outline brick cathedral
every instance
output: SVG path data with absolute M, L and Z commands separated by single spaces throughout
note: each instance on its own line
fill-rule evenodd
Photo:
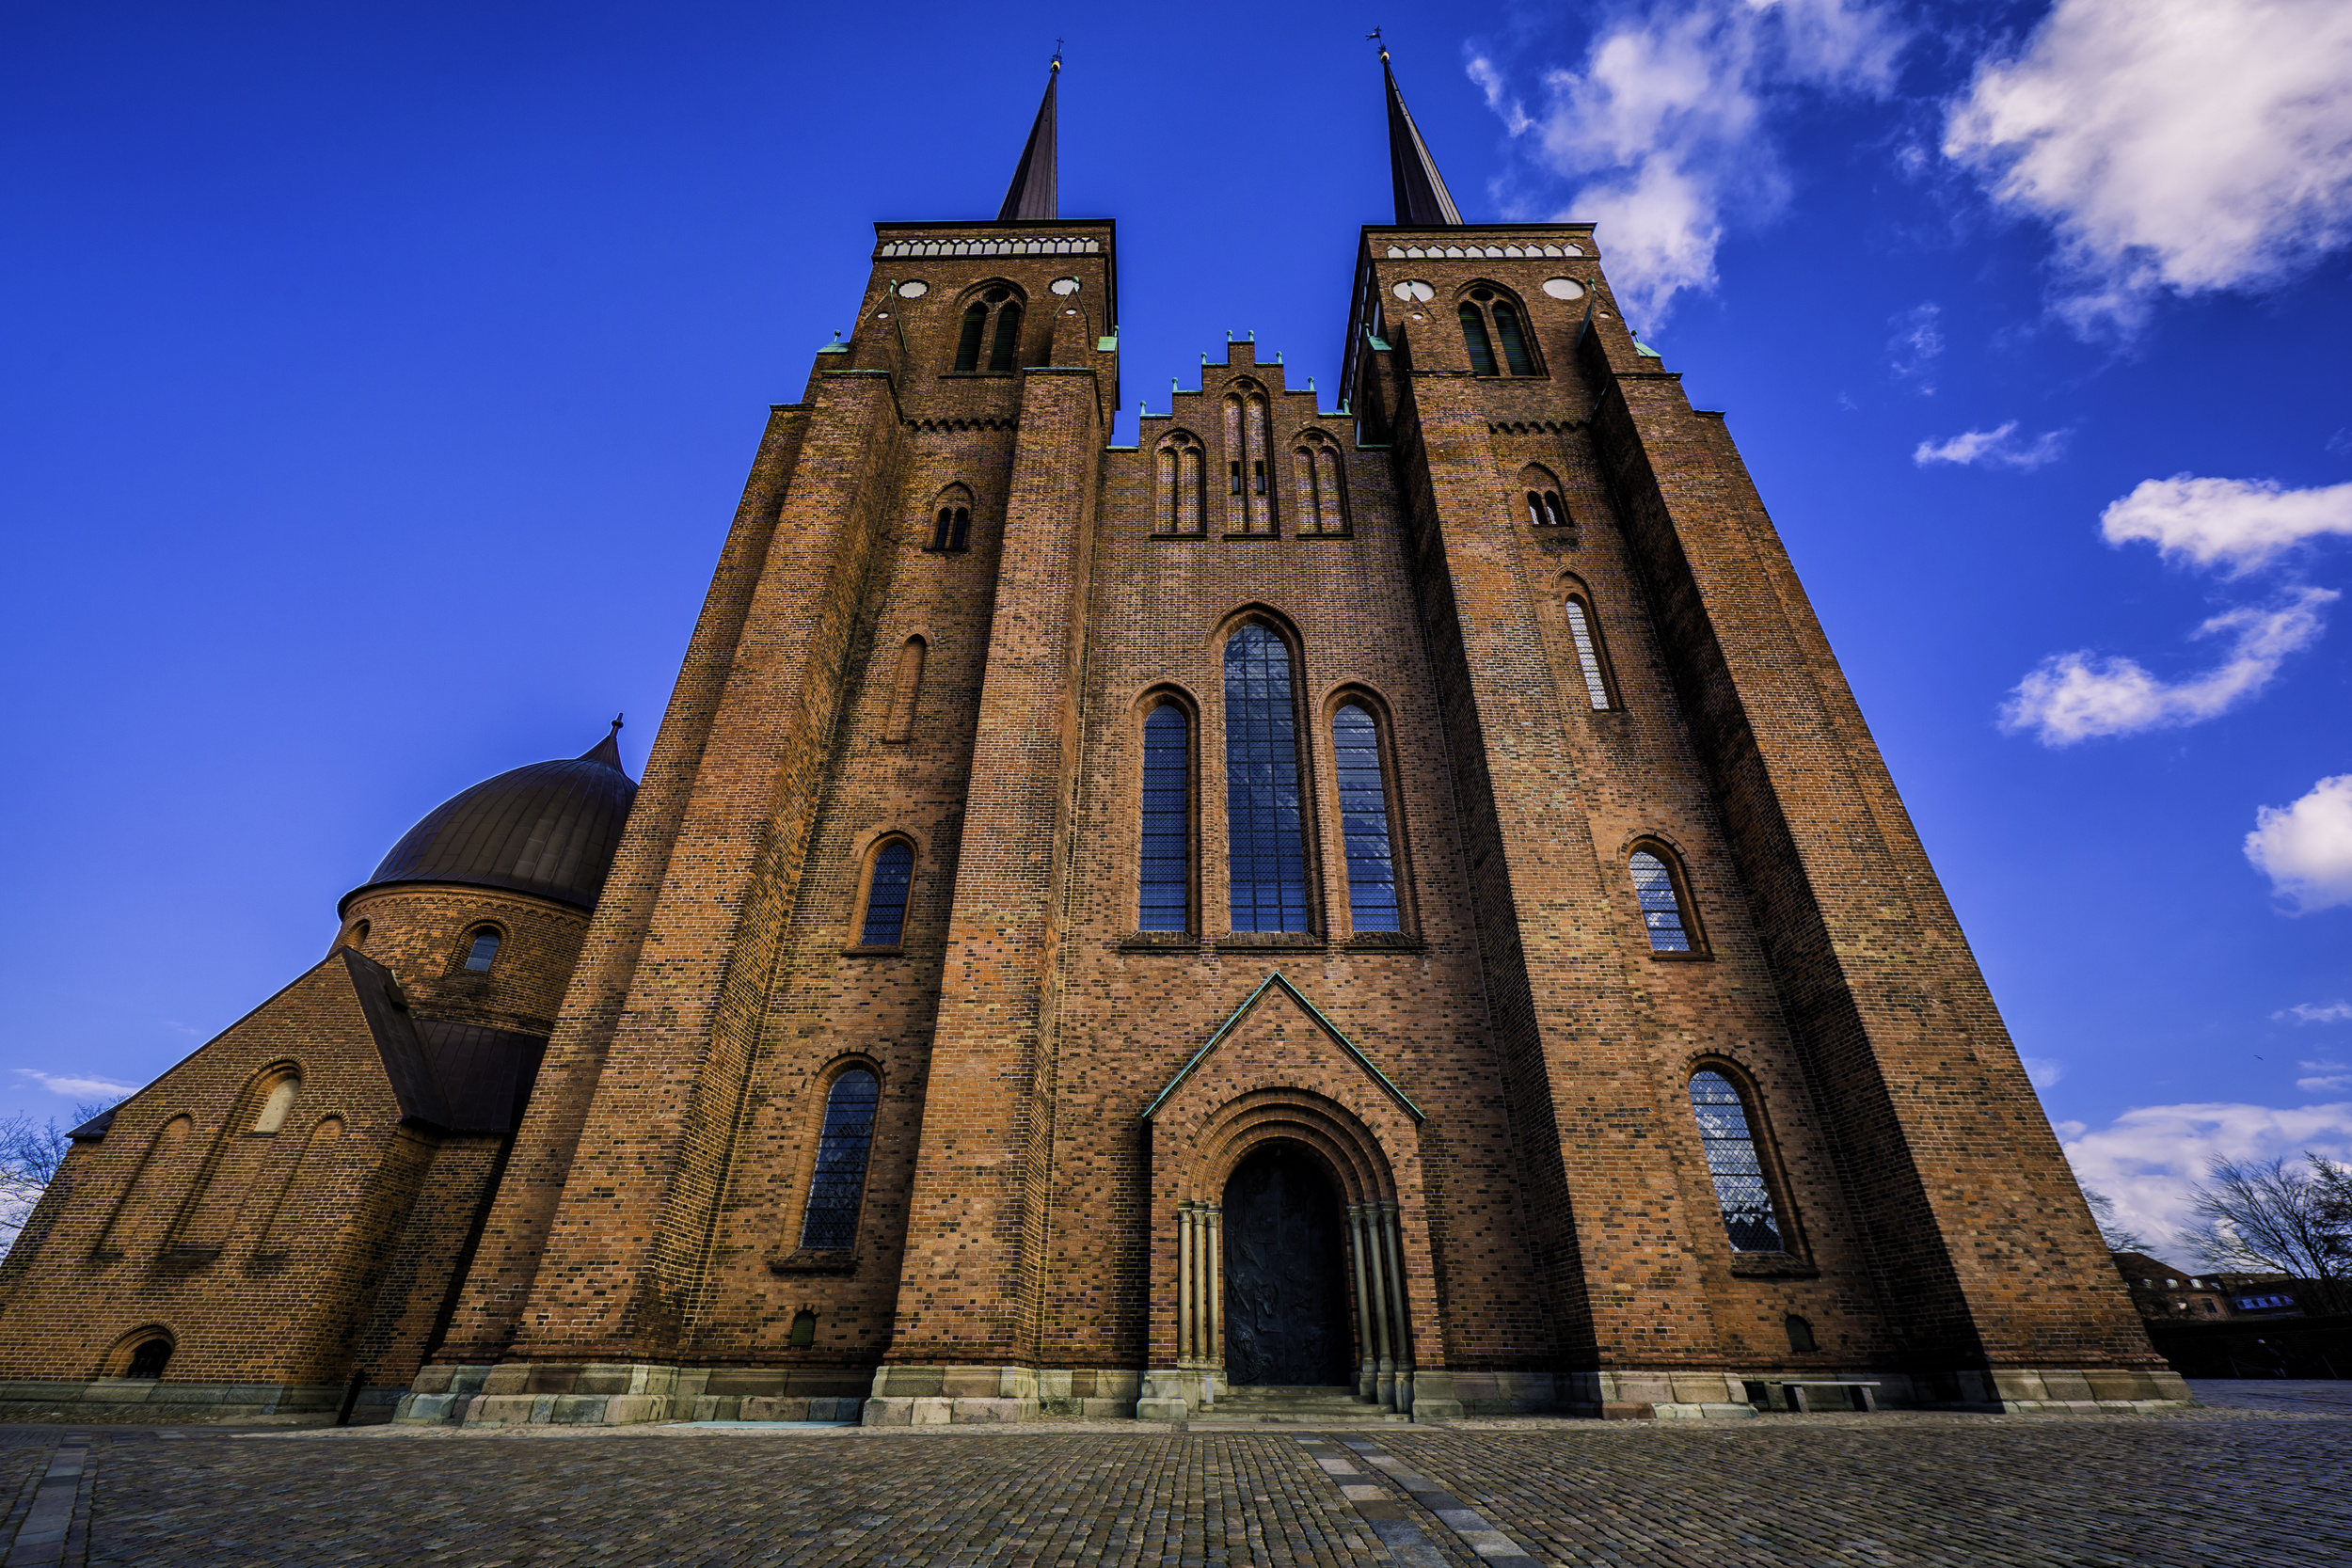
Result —
M 1112 446 L 1120 374 L 1115 223 L 1058 214 L 1054 77 L 996 220 L 879 225 L 855 333 L 818 353 L 803 402 L 773 408 L 641 784 L 612 743 L 492 778 L 426 816 L 349 896 L 328 956 L 195 1054 L 87 1126 L 0 1273 L 0 1409 L 23 1417 L 479 1422 L 832 1418 L 881 1423 L 1308 1413 L 1744 1415 L 1787 1380 L 1867 1381 L 1887 1402 L 1996 1409 L 2186 1396 L 2150 1348 L 1882 759 L 1726 430 L 1623 325 L 1591 225 L 1463 222 L 1383 57 L 1396 221 L 1359 230 L 1336 396 L 1295 388 L 1243 341 Z

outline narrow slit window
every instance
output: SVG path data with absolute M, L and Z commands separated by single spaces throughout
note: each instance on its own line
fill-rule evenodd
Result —
M 1568 598 L 1565 608 L 1580 667 L 1592 708 L 1597 711 L 1610 709 L 1612 703 L 1585 604 L 1578 598 Z
M 892 742 L 909 739 L 919 699 L 927 645 L 924 639 L 918 636 L 909 639 L 901 647 L 894 674 L 891 707 L 884 737 Z
M 960 551 L 967 548 L 970 525 L 970 510 L 965 507 L 956 507 L 953 513 L 949 542 L 946 547 L 951 550 Z
M 1466 302 L 1459 307 L 1459 316 L 1474 375 L 1492 375 L 1497 372 L 1491 343 L 1483 313 L 1475 304 Z
M 935 531 L 931 546 L 933 550 L 943 551 L 948 548 L 953 526 L 953 509 L 943 507 L 938 513 Z
M 1238 459 L 1230 463 L 1231 493 L 1237 495 L 1242 493 L 1241 465 Z
M 1301 932 L 1309 930 L 1306 853 L 1290 655 L 1287 645 L 1269 628 L 1253 623 L 1235 632 L 1227 643 L 1224 658 L 1231 926 L 1238 932 Z
M 1747 1110 L 1738 1088 L 1721 1072 L 1702 1070 L 1691 1078 L 1690 1093 L 1712 1181 L 1731 1245 L 1736 1252 L 1782 1252 L 1787 1247 L 1757 1153 Z
M 1518 311 L 1510 303 L 1499 300 L 1492 307 L 1497 337 L 1501 340 L 1505 362 L 1512 375 L 1524 376 L 1534 373 Z
M 1645 929 L 1652 950 L 1663 952 L 1692 952 L 1689 925 L 1672 874 L 1659 856 L 1646 849 L 1634 851 L 1629 858 L 1630 872 L 1638 895 Z
M 1333 719 L 1333 737 L 1350 892 L 1351 926 L 1355 932 L 1394 932 L 1402 929 L 1393 851 L 1376 723 L 1369 711 L 1351 703 L 1339 708 Z
M 1263 496 L 1266 492 L 1266 485 L 1264 465 L 1262 460 L 1253 460 L 1254 494 Z
M 1552 527 L 1566 527 L 1568 521 L 1564 505 L 1556 493 L 1547 491 L 1542 498 L 1546 524 Z
M 879 1103 L 879 1081 L 871 1071 L 854 1067 L 837 1076 L 830 1092 L 803 1222 L 800 1246 L 806 1250 L 843 1251 L 854 1246 L 864 1183 Z
M 1548 522 L 1542 505 L 1542 499 L 1537 492 L 1532 490 L 1526 493 L 1526 504 L 1532 527 L 1546 527 Z
M 955 369 L 960 372 L 970 372 L 977 370 L 988 311 L 984 304 L 976 302 L 967 309 L 962 318 Z
M 493 966 L 501 942 L 501 934 L 494 928 L 485 927 L 475 930 L 464 965 L 466 971 L 473 973 L 487 973 Z
M 993 372 L 1009 372 L 1015 368 L 1023 312 L 1019 301 L 1009 301 L 998 309 L 989 368 Z
M 1188 718 L 1184 710 L 1170 702 L 1156 708 L 1145 721 L 1138 930 L 1150 932 L 1183 932 L 1189 929 L 1190 844 Z
M 908 906 L 914 854 L 912 846 L 903 840 L 893 840 L 877 854 L 874 862 L 860 944 L 866 946 L 896 946 L 900 942 Z

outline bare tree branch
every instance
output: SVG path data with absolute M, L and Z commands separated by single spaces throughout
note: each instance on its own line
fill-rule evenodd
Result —
M 2216 1161 L 2209 1169 L 2207 1184 L 2193 1189 L 2191 1206 L 2196 1224 L 2182 1237 L 2183 1244 L 2218 1269 L 2277 1274 L 2317 1283 L 2330 1310 L 2344 1309 L 2344 1282 L 2352 1275 L 2352 1226 L 2347 1226 L 2346 1186 L 2352 1186 L 2352 1177 L 2315 1155 L 2305 1155 L 2311 1171 L 2289 1167 L 2283 1157 L 2265 1162 Z
M 2108 1196 L 2085 1188 L 2083 1195 L 2094 1219 L 2103 1242 L 2111 1252 L 2145 1251 L 2150 1243 L 2140 1234 L 2121 1224 L 2117 1217 L 2115 1201 Z

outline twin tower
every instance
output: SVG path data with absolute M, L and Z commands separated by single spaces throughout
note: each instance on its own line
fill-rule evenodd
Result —
M 1335 407 L 1237 343 L 1123 447 L 1109 445 L 1120 377 L 1115 225 L 1057 214 L 1052 87 L 996 221 L 881 225 L 852 338 L 818 353 L 803 402 L 774 408 L 641 786 L 594 752 L 532 797 L 508 774 L 429 817 L 347 906 L 336 952 L 259 1011 L 89 1129 L 0 1278 L 0 1401 L 7 1408 L 484 1422 L 834 1417 L 878 1424 L 1377 1407 L 1420 1420 L 1504 1411 L 1742 1416 L 1787 1380 L 1868 1380 L 1886 1402 L 1993 1408 L 2184 1397 L 2150 1349 L 1869 734 L 1725 430 L 1623 325 L 1590 225 L 1464 223 L 1389 76 L 1396 223 L 1360 230 Z

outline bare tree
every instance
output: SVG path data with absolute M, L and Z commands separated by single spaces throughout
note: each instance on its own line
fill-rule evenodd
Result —
M 2310 1170 L 2290 1167 L 2283 1157 L 2265 1162 L 2215 1161 L 2209 1169 L 2207 1184 L 2192 1189 L 2191 1210 L 2196 1222 L 2182 1237 L 2183 1244 L 2218 1269 L 2278 1274 L 2317 1284 L 2328 1310 L 2344 1310 L 2345 1280 L 2352 1277 L 2352 1225 L 2346 1224 L 2352 1177 L 2316 1155 L 2305 1154 Z
M 71 1148 L 70 1130 L 103 1112 L 111 1101 L 78 1103 L 70 1121 L 62 1125 L 54 1117 L 39 1122 L 29 1113 L 18 1112 L 0 1117 L 0 1254 L 12 1244 Z
M 2115 1202 L 2110 1196 L 2084 1187 L 2083 1195 L 2096 1224 L 2103 1242 L 2111 1252 L 2146 1251 L 2148 1243 L 2144 1237 L 2122 1224 L 2117 1215 Z

